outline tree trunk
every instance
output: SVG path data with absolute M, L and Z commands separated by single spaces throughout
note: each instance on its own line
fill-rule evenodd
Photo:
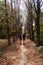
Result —
M 40 45 L 40 22 L 39 18 L 40 20 L 40 16 L 41 15 L 37 14 L 36 25 L 36 33 L 37 41 L 37 45 Z
M 36 28 L 37 40 L 37 45 L 40 45 L 40 2 L 41 1 L 37 0 L 37 11 L 36 16 L 37 14 L 36 19 Z
M 33 27 L 33 23 L 32 12 L 32 4 L 29 4 L 30 8 L 29 9 L 29 18 L 30 22 L 29 20 L 30 25 L 29 29 L 30 27 L 30 39 L 34 41 L 34 34 Z
M 5 1 L 5 2 L 6 14 L 5 13 L 6 17 L 6 24 L 7 28 L 8 40 L 8 45 L 10 45 L 10 37 L 9 32 L 10 32 L 8 24 L 8 16 L 7 9 L 7 5 L 6 7 L 7 3 L 6 0 Z
M 10 43 L 11 39 L 10 41 L 10 35 L 8 33 L 8 44 L 10 47 Z

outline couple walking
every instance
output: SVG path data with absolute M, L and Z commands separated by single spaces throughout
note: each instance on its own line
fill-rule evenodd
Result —
M 20 40 L 24 41 L 23 42 L 23 45 L 26 37 L 26 35 L 24 34 L 21 36 L 20 34 Z M 21 43 L 20 42 L 20 44 L 21 44 Z

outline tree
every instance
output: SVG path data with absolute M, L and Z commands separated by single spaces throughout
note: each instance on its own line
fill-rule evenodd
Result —
M 10 45 L 10 32 L 9 34 L 10 31 L 8 23 L 8 17 L 7 6 L 7 1 L 5 0 L 5 13 L 6 19 L 5 17 L 6 21 L 7 30 L 8 38 L 8 45 Z
M 20 5 L 20 1 L 18 0 L 16 0 L 14 4 L 15 6 L 15 20 L 16 24 L 15 22 L 16 28 L 16 38 L 18 38 L 21 31 L 20 30 L 21 24 L 20 20 L 22 16 L 20 14 L 20 7 L 19 9 Z
M 26 6 L 28 16 L 27 17 L 27 29 L 29 33 L 29 38 L 32 40 L 34 40 L 34 36 L 33 25 L 33 21 L 32 12 L 33 14 L 32 8 L 32 4 L 28 1 L 30 0 L 28 0 L 27 4 L 24 0 L 24 2 Z
M 13 34 L 13 43 L 15 41 L 15 37 L 18 38 L 19 36 L 20 30 L 19 30 L 21 26 L 19 25 L 21 25 L 20 20 L 21 18 L 20 13 L 19 9 L 20 11 L 19 6 L 19 0 L 14 1 L 16 0 L 13 1 L 11 0 L 11 14 L 12 20 L 13 26 L 12 24 Z M 13 6 L 14 3 L 14 8 Z
M 11 13 L 12 23 L 12 27 L 13 33 L 12 31 L 13 37 L 13 43 L 15 40 L 15 31 L 14 33 L 15 29 L 14 27 L 15 25 L 14 26 L 15 19 L 14 15 L 15 17 L 15 15 L 13 7 L 13 1 L 11 0 Z
M 35 0 L 33 0 L 35 11 L 36 15 L 35 24 L 36 31 L 37 43 L 38 47 L 40 44 L 40 16 L 41 8 L 41 4 L 42 0 L 40 1 L 41 0 L 37 0 L 37 2 L 35 3 Z M 36 6 L 35 4 L 36 4 L 38 5 Z

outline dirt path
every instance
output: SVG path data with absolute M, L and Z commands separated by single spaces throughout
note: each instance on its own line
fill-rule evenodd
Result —
M 20 45 L 20 42 L 22 42 L 18 39 L 15 46 L 13 43 L 13 45 L 9 47 L 7 52 L 1 57 L 0 58 L 0 65 L 42 65 L 41 62 L 40 56 L 36 48 L 35 49 L 35 44 L 31 41 L 28 39 L 27 39 L 24 41 L 25 45 Z

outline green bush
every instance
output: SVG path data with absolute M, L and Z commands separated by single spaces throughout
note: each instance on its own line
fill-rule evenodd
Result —
M 7 38 L 7 34 L 6 29 L 0 27 L 0 38 L 5 39 L 3 38 Z

